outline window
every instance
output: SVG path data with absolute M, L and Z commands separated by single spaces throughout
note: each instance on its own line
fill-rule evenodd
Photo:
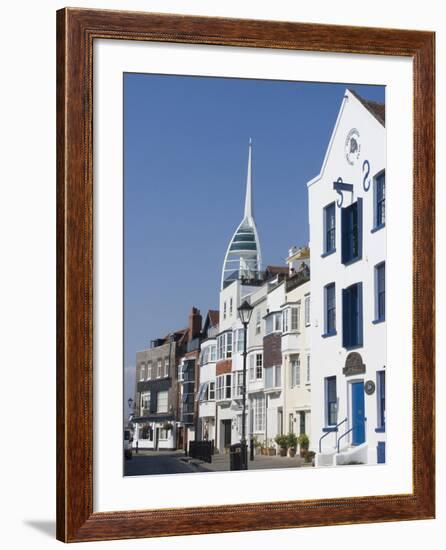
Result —
M 294 422 L 293 413 L 289 413 L 288 428 L 288 432 L 290 433 L 294 433 Z
M 342 223 L 342 263 L 346 264 L 361 258 L 362 254 L 362 199 L 359 197 L 357 201 L 348 207 L 342 209 L 342 215 L 341 219 Z
M 379 175 L 375 177 L 374 184 L 374 190 L 375 206 L 374 215 L 375 213 L 374 225 L 375 229 L 385 226 L 385 170 L 379 174 Z
M 226 358 L 231 358 L 232 356 L 232 332 L 228 332 L 227 334 L 226 332 Z
M 253 432 L 259 432 L 264 431 L 265 425 L 265 399 L 263 394 L 253 397 L 253 404 L 252 408 L 253 414 Z
M 226 301 L 224 302 L 223 313 L 223 318 L 226 319 Z
M 335 241 L 336 237 L 335 216 L 335 203 L 332 203 L 324 208 L 324 254 L 328 254 L 335 251 L 335 247 L 336 245 Z
M 159 391 L 157 395 L 157 413 L 167 413 L 168 411 L 168 391 Z
M 291 386 L 292 388 L 296 386 L 300 385 L 300 359 L 299 355 L 294 355 L 296 356 L 291 356 L 290 366 L 291 370 Z
M 145 379 L 145 365 L 143 362 L 140 367 L 140 381 L 144 381 Z
M 362 283 L 357 283 L 343 290 L 343 346 L 347 348 L 358 346 L 362 346 L 363 342 L 363 324 L 362 301 Z
M 385 371 L 377 371 L 377 408 L 378 406 L 377 415 L 377 428 L 381 431 L 385 431 Z
M 147 365 L 147 380 L 150 380 L 152 377 L 152 363 L 150 360 Z
M 310 355 L 307 355 L 306 360 L 306 379 L 307 383 L 310 383 L 311 379 L 311 372 L 310 359 Z
M 209 362 L 215 362 L 216 360 L 216 345 L 212 345 L 208 348 L 209 350 Z
M 235 351 L 239 352 L 243 352 L 244 348 L 244 330 L 242 329 L 238 329 L 234 331 L 235 335 Z
M 159 431 L 159 440 L 167 440 L 168 438 L 168 430 L 164 429 L 165 428 L 160 428 Z
M 375 268 L 375 321 L 381 321 L 385 320 L 385 262 L 378 264 Z
M 142 393 L 141 394 L 140 403 L 141 415 L 144 416 L 144 415 L 149 413 L 150 407 L 150 392 L 144 392 Z
M 169 359 L 167 356 L 164 361 L 164 377 L 168 377 L 169 375 Z
M 308 326 L 310 325 L 310 297 L 309 295 L 305 297 L 305 325 Z
M 261 312 L 259 308 L 256 312 L 256 331 L 255 329 L 256 334 L 260 334 L 261 330 Z
M 291 331 L 295 331 L 300 329 L 300 306 L 296 307 L 291 308 Z
M 222 334 L 217 337 L 217 360 L 228 359 L 232 357 L 232 332 L 227 332 Z
M 178 367 L 178 381 L 180 382 L 184 381 L 184 375 L 183 364 L 180 364 Z
M 249 377 L 251 381 L 259 380 L 263 378 L 263 355 L 260 353 L 254 353 L 249 355 Z
M 281 365 L 277 365 L 274 367 L 275 373 L 275 387 L 280 387 L 281 385 Z
M 324 299 L 325 303 L 325 335 L 332 335 L 336 333 L 336 310 L 335 287 L 335 283 L 332 283 L 324 287 L 325 293 Z
M 233 310 L 233 299 L 231 296 L 230 301 L 229 312 L 229 316 L 232 316 Z
M 216 400 L 231 399 L 231 380 L 232 378 L 231 374 L 226 374 L 216 377 Z
M 158 378 L 162 377 L 162 359 L 158 359 L 157 362 L 157 376 Z
M 232 397 L 234 398 L 242 396 L 243 392 L 243 371 L 238 371 L 233 373 L 232 374 Z
M 325 391 L 326 413 L 326 421 L 328 426 L 333 426 L 337 424 L 337 399 L 336 380 L 336 376 L 334 376 L 325 378 Z
M 262 379 L 263 375 L 263 355 L 259 353 L 255 355 L 256 360 L 255 365 L 256 365 L 255 374 L 255 378 L 258 379 Z
M 211 382 L 209 383 L 208 394 L 208 399 L 211 400 L 215 400 L 215 382 Z
M 285 309 L 283 312 L 283 332 L 286 333 L 289 331 L 289 309 Z
M 152 429 L 148 424 L 144 424 L 146 425 L 141 426 L 138 431 L 139 435 L 139 439 L 152 440 L 153 438 L 152 433 Z
M 274 366 L 265 368 L 264 371 L 265 389 L 279 388 L 281 385 L 281 365 Z
M 266 334 L 269 334 L 273 332 L 280 332 L 282 329 L 282 312 L 274 312 L 276 313 L 272 313 L 267 316 L 266 321 L 265 330 Z

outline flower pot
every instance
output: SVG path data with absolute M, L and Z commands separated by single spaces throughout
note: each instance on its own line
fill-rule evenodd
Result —
M 279 452 L 280 456 L 285 457 L 287 456 L 287 449 L 282 447 L 279 450 Z
M 290 448 L 288 452 L 290 457 L 295 457 L 296 453 L 296 449 L 292 448 Z
M 267 455 L 270 456 L 275 456 L 276 454 L 276 449 L 274 448 L 268 448 L 267 451 Z

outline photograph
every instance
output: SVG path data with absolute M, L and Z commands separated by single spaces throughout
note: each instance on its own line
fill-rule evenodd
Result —
M 306 469 L 386 464 L 386 124 L 386 85 L 153 74 L 127 72 L 123 74 L 123 399 L 123 475 L 138 476 L 294 468 Z

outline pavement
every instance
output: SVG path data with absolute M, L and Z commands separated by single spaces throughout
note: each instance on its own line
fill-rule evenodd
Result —
M 255 455 L 253 462 L 248 458 L 248 470 L 271 469 L 296 468 L 301 467 L 311 467 L 311 464 L 307 463 L 304 464 L 303 459 L 298 456 L 292 457 L 269 456 L 259 455 Z M 216 454 L 212 456 L 212 463 L 207 463 L 203 461 L 184 456 L 178 459 L 183 463 L 195 466 L 198 471 L 230 471 L 230 459 L 229 454 L 222 453 L 224 454 Z
M 211 472 L 217 472 L 230 471 L 230 457 L 229 453 L 216 454 L 212 456 L 212 463 L 207 463 L 201 460 L 186 456 L 182 450 L 168 451 L 139 450 L 138 453 L 133 452 L 132 458 L 124 461 L 124 476 L 159 475 L 182 473 Z M 292 458 L 288 457 L 255 455 L 254 460 L 248 460 L 248 470 L 273 469 L 311 467 L 311 464 L 303 463 L 303 459 L 298 456 Z

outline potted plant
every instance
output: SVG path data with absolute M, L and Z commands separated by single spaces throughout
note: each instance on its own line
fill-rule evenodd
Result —
M 165 423 L 164 421 L 163 428 L 164 430 L 168 431 L 172 430 L 173 426 L 171 423 L 166 421 Z
M 305 457 L 308 451 L 309 445 L 309 439 L 307 435 L 303 433 L 299 435 L 298 439 L 298 443 L 300 448 L 300 455 L 301 457 Z
M 276 454 L 276 449 L 274 445 L 273 444 L 272 440 L 269 440 L 269 442 L 267 448 L 267 455 L 270 456 L 275 456 Z
M 288 453 L 290 457 L 294 457 L 296 453 L 297 445 L 298 441 L 297 437 L 294 433 L 290 433 L 287 435 L 287 439 Z
M 263 448 L 263 446 L 262 442 L 260 442 L 256 436 L 254 436 L 252 441 L 256 455 L 262 452 Z
M 284 434 L 279 434 L 275 437 L 275 441 L 279 447 L 279 452 L 280 456 L 287 456 L 288 436 Z

